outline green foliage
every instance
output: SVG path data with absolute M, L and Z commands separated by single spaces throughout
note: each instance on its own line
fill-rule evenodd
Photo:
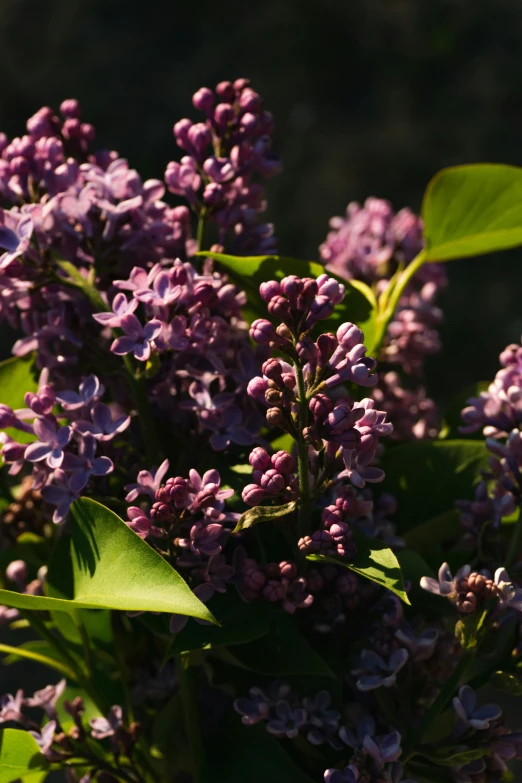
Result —
M 256 673 L 278 677 L 308 675 L 337 679 L 335 674 L 320 655 L 313 648 L 299 631 L 291 617 L 280 617 L 272 624 L 269 634 L 261 640 L 257 640 L 235 647 L 233 653 L 227 652 L 221 656 L 224 661 Z
M 427 261 L 443 261 L 489 253 L 522 245 L 522 169 L 514 166 L 494 164 L 473 164 L 444 169 L 434 176 L 426 189 L 422 209 Z
M 194 595 L 183 579 L 162 557 L 137 535 L 114 513 L 102 505 L 90 499 L 81 499 L 72 504 L 71 513 L 73 520 L 71 540 L 71 555 L 74 590 L 74 600 L 27 595 L 0 589 L 0 602 L 6 605 L 24 609 L 74 612 L 80 608 L 116 609 L 124 611 L 151 611 L 183 614 L 214 622 L 212 614 Z
M 397 522 L 400 532 L 407 531 L 453 509 L 455 500 L 473 497 L 474 487 L 480 478 L 480 469 L 487 467 L 488 453 L 483 442 L 462 440 L 432 441 L 422 440 L 405 444 L 387 451 L 382 457 L 382 467 L 386 474 L 386 491 L 394 495 L 398 502 Z M 430 539 L 429 543 L 433 546 L 434 540 Z
M 229 645 L 243 644 L 264 636 L 269 631 L 273 608 L 262 601 L 246 604 L 235 591 L 230 590 L 223 594 L 217 594 L 209 601 L 209 606 L 221 626 L 202 625 L 194 622 L 189 622 L 182 631 L 177 634 L 170 648 L 168 657 L 199 649 L 209 649 Z
M 293 512 L 296 507 L 296 501 L 277 506 L 256 506 L 251 508 L 244 512 L 238 522 L 234 531 L 235 533 L 248 528 L 265 521 L 270 521 L 287 515 Z
M 219 735 L 209 742 L 205 748 L 206 753 L 200 777 L 200 783 L 216 783 L 216 781 L 227 781 L 227 783 L 268 783 L 312 783 L 313 779 L 299 769 L 285 751 L 280 741 L 266 731 L 264 725 L 244 726 L 241 722 L 239 716 L 232 714 L 228 722 L 221 724 Z
M 232 277 L 246 291 L 248 298 L 248 315 L 250 321 L 260 317 L 267 318 L 267 307 L 259 295 L 259 285 L 271 279 L 279 280 L 288 275 L 316 277 L 325 273 L 325 268 L 319 263 L 280 256 L 263 256 L 237 257 L 219 253 L 205 252 L 198 255 L 212 258 L 224 266 Z M 341 323 L 348 321 L 355 323 L 363 330 L 365 337 L 365 344 L 370 355 L 374 346 L 376 303 L 372 289 L 358 281 L 354 284 L 328 272 L 330 276 L 336 278 L 345 285 L 346 293 L 343 302 L 338 305 L 330 318 L 321 322 L 322 331 L 335 331 Z
M 320 555 L 308 555 L 306 559 L 316 562 L 329 562 L 341 565 L 361 576 L 374 582 L 390 590 L 408 605 L 410 602 L 404 587 L 404 581 L 400 566 L 396 556 L 392 550 L 383 543 L 363 536 L 357 536 L 357 553 L 353 562 L 347 562 L 339 558 Z
M 32 355 L 24 357 L 13 357 L 0 362 L 0 402 L 14 409 L 27 407 L 24 400 L 25 393 L 29 391 L 36 391 L 38 387 L 37 379 Z M 13 428 L 4 430 L 9 436 L 22 443 L 29 443 L 35 439 L 32 435 Z
M 40 751 L 35 739 L 27 731 L 8 728 L 0 730 L 0 783 L 11 783 L 18 778 L 35 773 L 46 770 L 48 766 L 48 762 Z
M 491 678 L 491 683 L 496 689 L 507 692 L 513 696 L 522 696 L 522 680 L 513 674 L 502 671 L 496 671 Z

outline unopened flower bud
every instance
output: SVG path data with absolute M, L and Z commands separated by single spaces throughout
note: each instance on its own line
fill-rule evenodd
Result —
M 208 88 L 202 87 L 195 93 L 192 98 L 192 102 L 195 108 L 208 114 L 211 112 L 214 102 L 214 95 L 212 91 Z
M 266 491 L 259 486 L 255 484 L 250 484 L 245 486 L 242 492 L 242 498 L 245 503 L 251 506 L 256 506 L 266 498 Z
M 255 470 L 259 470 L 263 471 L 267 469 L 271 463 L 271 459 L 269 454 L 261 447 L 255 447 L 249 456 L 249 463 Z
M 281 450 L 272 456 L 271 461 L 272 467 L 280 473 L 288 475 L 295 470 L 295 460 L 289 453 L 283 450 Z

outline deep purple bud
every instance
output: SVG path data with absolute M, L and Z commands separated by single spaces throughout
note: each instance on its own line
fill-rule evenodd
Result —
M 182 149 L 187 150 L 189 149 L 188 134 L 189 131 L 192 127 L 193 123 L 189 119 L 185 118 L 180 120 L 174 125 L 173 132 L 177 143 Z
M 212 109 L 214 102 L 214 95 L 212 91 L 208 88 L 202 87 L 195 93 L 192 98 L 192 102 L 195 108 L 208 114 Z
M 249 456 L 249 464 L 256 470 L 263 471 L 267 469 L 271 464 L 271 459 L 269 454 L 261 447 L 255 447 Z
M 243 489 L 242 494 L 242 498 L 245 503 L 251 506 L 256 506 L 266 498 L 266 491 L 259 486 L 255 484 L 249 484 Z
M 261 478 L 260 484 L 263 489 L 273 494 L 277 494 L 281 492 L 285 489 L 287 483 L 285 477 L 276 470 L 272 469 L 268 469 Z
M 76 99 L 65 99 L 60 105 L 60 111 L 62 115 L 68 118 L 75 118 L 79 117 L 80 111 L 79 104 Z
M 268 303 L 274 296 L 279 296 L 281 292 L 281 288 L 280 284 L 276 281 L 272 280 L 273 281 L 268 281 L 261 284 L 259 290 L 261 298 Z
M 279 342 L 280 340 L 279 336 L 278 336 L 272 323 L 265 319 L 257 319 L 252 324 L 250 328 L 250 337 L 256 342 L 261 345 L 266 345 L 272 342 Z
M 9 406 L 0 403 L 0 429 L 4 429 L 6 428 L 15 426 L 16 422 L 16 417 L 13 410 Z
M 250 80 L 246 78 L 237 78 L 233 84 L 233 88 L 236 93 L 240 93 L 248 87 L 250 86 Z
M 271 315 L 273 315 L 288 326 L 293 326 L 293 321 L 290 310 L 290 305 L 287 299 L 281 296 L 273 296 L 268 303 L 268 310 Z
M 222 185 L 215 182 L 213 182 L 206 185 L 203 192 L 203 200 L 206 205 L 211 206 L 218 206 L 223 200 L 224 193 Z
M 288 561 L 282 561 L 279 565 L 279 569 L 281 577 L 290 580 L 296 579 L 298 572 L 297 566 L 295 563 Z
M 156 523 L 159 524 L 167 522 L 172 519 L 172 515 L 169 506 L 161 501 L 156 501 L 153 505 L 150 512 L 151 519 Z
M 280 362 L 276 359 L 273 358 L 266 361 L 262 366 L 262 371 L 265 376 L 270 379 L 281 384 L 282 382 L 282 368 Z
M 283 599 L 285 594 L 285 586 L 280 582 L 271 580 L 267 583 L 263 589 L 262 593 L 264 598 L 271 602 L 275 602 L 279 601 Z
M 291 275 L 282 279 L 280 285 L 281 293 L 288 298 L 291 309 L 297 309 L 297 300 L 303 289 L 303 280 L 295 275 Z
M 281 450 L 272 456 L 271 461 L 273 468 L 280 473 L 288 475 L 295 470 L 295 460 L 290 454 L 283 450 Z
M 234 117 L 234 109 L 230 104 L 226 103 L 221 103 L 216 106 L 214 113 L 214 121 L 218 128 L 224 129 L 233 121 Z
M 364 336 L 362 331 L 358 327 L 351 323 L 347 322 L 342 324 L 337 330 L 336 336 L 340 346 L 347 352 L 364 341 Z
M 357 576 L 353 573 L 346 571 L 339 575 L 336 581 L 336 587 L 339 594 L 344 595 L 351 595 L 355 594 L 358 585 Z
M 261 108 L 262 102 L 260 97 L 254 90 L 250 89 L 244 89 L 240 96 L 239 103 L 240 107 L 245 111 L 250 112 L 259 112 Z
M 13 463 L 23 459 L 26 447 L 26 444 L 22 444 L 11 439 L 1 446 L 1 455 L 7 463 Z
M 196 123 L 187 131 L 187 138 L 188 142 L 192 147 L 199 158 L 202 159 L 211 140 L 211 136 L 210 131 L 206 124 L 202 123 Z
M 333 409 L 333 403 L 325 394 L 318 394 L 309 402 L 309 407 L 315 421 L 320 424 L 324 421 L 324 420 Z
M 314 322 L 320 320 L 328 318 L 332 313 L 334 309 L 334 304 L 327 296 L 319 295 L 311 302 L 310 309 L 309 320 Z
M 229 81 L 221 81 L 217 86 L 215 91 L 217 95 L 221 100 L 225 101 L 230 102 L 234 100 L 235 94 L 233 84 Z
M 337 347 L 338 343 L 336 337 L 330 333 L 324 333 L 317 338 L 317 345 L 319 353 L 319 357 L 318 362 L 321 367 L 325 366 Z

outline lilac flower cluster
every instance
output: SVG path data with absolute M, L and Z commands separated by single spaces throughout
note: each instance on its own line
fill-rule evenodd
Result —
M 481 429 L 486 437 L 486 446 L 491 455 L 488 470 L 484 472 L 484 481 L 477 486 L 474 501 L 457 501 L 457 507 L 462 511 L 461 520 L 466 532 L 466 541 L 473 542 L 490 526 L 497 531 L 503 517 L 507 517 L 516 510 L 522 496 L 522 349 L 521 345 L 511 344 L 500 355 L 501 368 L 487 390 L 469 399 L 462 413 L 464 423 L 460 432 L 469 433 Z
M 443 563 L 439 570 L 438 579 L 427 577 L 421 578 L 421 586 L 426 590 L 436 595 L 448 598 L 455 606 L 459 612 L 466 614 L 483 610 L 487 603 L 494 600 L 499 609 L 511 609 L 517 611 L 522 611 L 522 588 L 518 587 L 510 578 L 505 568 L 501 567 L 496 570 L 493 576 L 485 569 L 480 572 L 472 571 L 471 566 L 467 565 L 462 566 L 453 576 L 447 563 Z
M 356 547 L 349 522 L 353 517 L 353 497 L 349 492 L 348 488 L 340 488 L 338 496 L 334 504 L 327 506 L 322 513 L 322 527 L 311 535 L 301 538 L 298 543 L 299 549 L 306 554 L 312 553 L 328 555 L 335 555 L 348 560 L 352 560 L 356 552 Z
M 227 234 L 232 234 L 230 248 L 235 254 L 246 255 L 276 252 L 272 224 L 258 223 L 258 215 L 266 209 L 262 188 L 255 179 L 271 176 L 280 171 L 280 164 L 272 152 L 273 116 L 263 109 L 262 99 L 246 79 L 239 79 L 234 82 L 225 81 L 218 84 L 215 89 L 201 88 L 193 96 L 193 106 L 205 115 L 205 121 L 194 123 L 188 119 L 182 119 L 173 126 L 177 144 L 187 154 L 178 162 L 169 162 L 164 177 L 169 191 L 184 198 L 200 220 L 207 219 L 217 227 L 217 244 L 222 249 L 227 244 Z
M 47 382 L 48 375 L 45 371 L 41 374 L 39 388 L 36 393 L 29 392 L 24 396 L 28 408 L 13 410 L 5 405 L 0 405 L 0 425 L 1 429 L 12 428 L 31 435 L 35 438 L 29 445 L 22 444 L 3 433 L 1 454 L 6 463 L 10 464 L 10 474 L 16 474 L 28 463 L 32 468 L 33 481 L 32 488 L 40 491 L 43 500 L 55 506 L 53 521 L 58 525 L 66 519 L 71 503 L 85 490 L 91 479 L 106 476 L 114 470 L 113 460 L 105 454 L 97 455 L 98 450 L 107 450 L 111 441 L 130 426 L 130 415 L 115 415 L 111 408 L 100 401 L 105 390 L 96 376 L 90 375 L 82 381 L 78 391 L 66 390 L 56 393 Z M 58 403 L 62 410 L 57 415 L 53 412 Z
M 433 437 L 438 422 L 433 401 L 428 398 L 424 388 L 419 382 L 425 357 L 441 351 L 438 329 L 442 321 L 442 313 L 434 302 L 446 283 L 446 276 L 441 264 L 424 264 L 417 273 L 402 296 L 386 334 L 380 358 L 383 362 L 400 367 L 403 372 L 414 377 L 415 387 L 413 391 L 404 387 L 398 373 L 381 374 L 375 396 L 381 407 L 391 415 L 397 437 L 404 439 Z M 320 248 L 321 258 L 329 270 L 346 279 L 360 280 L 374 287 L 377 295 L 385 290 L 396 271 L 412 261 L 423 249 L 422 220 L 406 208 L 394 213 L 390 203 L 382 199 L 368 198 L 362 206 L 355 202 L 348 205 L 345 217 L 332 218 L 330 222 L 331 231 Z
M 117 780 L 120 772 L 123 776 L 136 771 L 132 759 L 133 751 L 140 725 L 134 722 L 127 727 L 123 720 L 123 709 L 118 705 L 114 705 L 106 717 L 91 718 L 88 729 L 84 723 L 85 704 L 81 697 L 75 697 L 73 701 L 63 698 L 67 684 L 63 678 L 55 685 L 49 685 L 35 692 L 32 697 L 25 697 L 22 689 L 14 695 L 8 693 L 0 698 L 0 725 L 13 725 L 26 729 L 36 741 L 40 751 L 50 763 L 65 764 L 71 759 L 83 759 L 84 765 L 91 771 L 81 778 L 82 783 L 90 783 L 102 769 L 115 773 Z M 110 739 L 112 764 L 100 763 L 100 756 L 92 741 L 98 742 Z M 40 719 L 36 723 L 35 710 L 40 711 Z M 66 730 L 67 723 L 72 719 L 72 726 Z M 44 717 L 48 721 L 42 726 Z M 122 756 L 126 757 L 126 762 L 121 760 Z M 59 710 L 58 702 L 62 703 Z
M 275 250 L 272 226 L 258 224 L 258 213 L 264 209 L 262 190 L 256 179 L 280 170 L 270 151 L 271 116 L 261 108 L 261 99 L 244 79 L 218 85 L 216 95 L 204 88 L 194 95 L 194 105 L 206 113 L 205 124 L 182 120 L 174 126 L 176 139 L 187 155 L 180 164 L 170 163 L 165 177 L 170 191 L 183 196 L 188 203 L 171 208 L 163 199 L 166 186 L 159 180 L 143 180 L 116 152 L 90 150 L 95 134 L 91 125 L 81 122 L 78 102 L 69 99 L 60 106 L 61 118 L 45 107 L 27 121 L 27 135 L 10 141 L 2 134 L 0 142 L 0 193 L 12 207 L 0 211 L 0 318 L 23 332 L 12 351 L 19 357 L 36 351 L 38 367 L 51 369 L 56 387 L 70 388 L 81 381 L 77 365 L 99 367 L 100 351 L 109 371 L 116 371 L 107 354 L 106 340 L 111 338 L 113 354 L 134 356 L 139 362 L 156 361 L 156 375 L 148 384 L 154 408 L 188 429 L 196 427 L 211 436 L 213 448 L 224 449 L 230 444 L 252 444 L 260 420 L 243 393 L 256 365 L 239 312 L 246 300 L 243 295 L 207 262 L 201 272 L 186 260 L 199 248 L 192 236 L 191 210 L 202 225 L 213 222 L 218 228 L 220 248 L 240 253 Z M 83 286 L 96 287 L 96 321 L 105 328 L 102 334 L 92 320 L 94 299 L 85 298 Z M 196 168 L 192 178 L 186 173 L 191 164 Z M 196 414 L 187 418 L 186 409 Z
M 501 707 L 492 703 L 478 705 L 477 693 L 467 685 L 461 687 L 453 701 L 455 716 L 455 724 L 452 734 L 452 742 L 458 742 L 460 746 L 479 751 L 478 758 L 468 763 L 454 766 L 451 771 L 455 783 L 474 783 L 478 780 L 486 780 L 490 783 L 498 783 L 503 780 L 508 768 L 507 761 L 522 758 L 522 733 L 512 732 L 507 726 L 503 718 Z

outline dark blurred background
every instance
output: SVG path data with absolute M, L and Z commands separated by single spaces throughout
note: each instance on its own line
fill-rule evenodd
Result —
M 0 0 L 0 128 L 11 135 L 23 133 L 26 118 L 44 103 L 56 108 L 64 97 L 78 97 L 85 120 L 96 124 L 98 144 L 118 149 L 144 177 L 162 177 L 166 162 L 178 156 L 171 131 L 174 122 L 185 115 L 196 117 L 190 97 L 198 87 L 241 76 L 249 77 L 277 119 L 277 146 L 284 163 L 284 173 L 269 183 L 269 216 L 276 224 L 281 253 L 315 259 L 331 215 L 342 213 L 348 201 L 374 195 L 390 199 L 397 209 L 407 204 L 418 211 L 424 189 L 432 174 L 445 165 L 482 160 L 522 164 L 522 3 L 511 0 L 264 0 L 258 4 L 235 0 L 184 2 L 147 0 Z M 501 255 L 452 263 L 449 271 L 451 284 L 442 301 L 447 317 L 443 335 L 446 352 L 429 363 L 428 374 L 436 397 L 449 398 L 463 385 L 494 375 L 499 350 L 522 333 L 521 280 L 522 250 Z

